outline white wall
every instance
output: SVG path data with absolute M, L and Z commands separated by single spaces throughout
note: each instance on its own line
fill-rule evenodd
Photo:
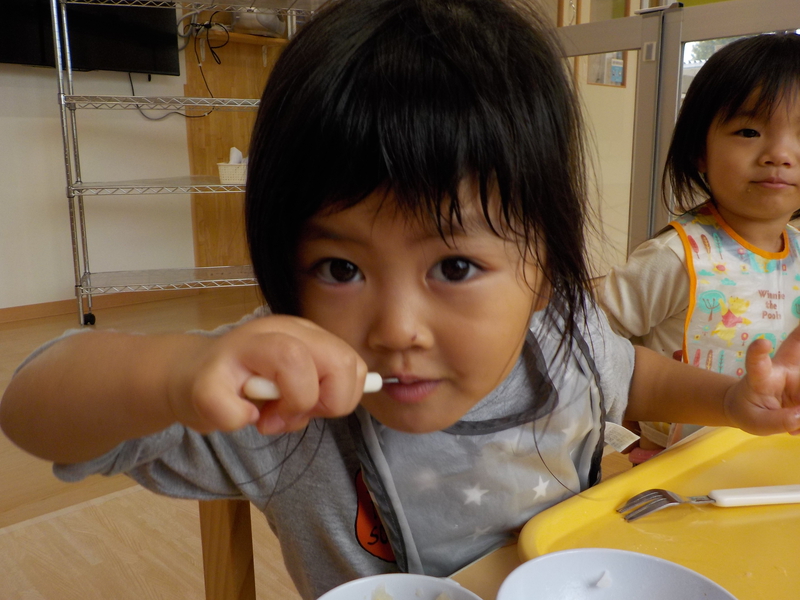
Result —
M 587 134 L 594 160 L 592 174 L 594 178 L 590 190 L 590 197 L 601 223 L 594 223 L 598 230 L 589 234 L 589 246 L 594 276 L 605 275 L 612 266 L 625 263 L 627 256 L 628 234 L 628 222 L 631 200 L 631 173 L 638 52 L 628 51 L 626 87 L 587 84 L 587 60 L 581 56 L 578 84 L 584 106 Z
M 597 230 L 589 232 L 588 243 L 593 276 L 604 276 L 612 266 L 624 263 L 627 259 L 628 231 L 628 222 L 631 200 L 631 178 L 635 104 L 639 56 L 637 51 L 627 51 L 625 85 L 621 87 L 589 83 L 589 62 L 585 56 L 578 58 L 576 82 L 583 106 L 589 144 L 592 154 L 590 199 L 599 219 L 595 225 Z M 591 22 L 592 0 L 585 0 L 577 5 L 581 11 L 579 23 Z M 630 14 L 646 3 L 639 0 L 630 0 Z M 598 12 L 604 19 L 604 9 L 610 17 L 610 4 L 603 1 L 604 6 Z
M 74 298 L 74 280 L 61 127 L 57 101 L 57 82 L 55 69 L 0 64 L 0 308 L 26 305 Z M 86 197 L 87 220 L 92 271 L 185 267 L 194 265 L 190 199 L 188 195 Z M 77 112 L 83 181 L 101 181 L 188 176 L 189 168 L 184 118 L 176 115 L 160 121 L 149 121 L 134 110 L 82 110 Z M 75 94 L 131 95 L 130 84 L 126 73 L 94 72 L 75 74 Z M 136 96 L 183 95 L 184 77 L 154 76 L 149 83 L 146 75 L 133 74 Z

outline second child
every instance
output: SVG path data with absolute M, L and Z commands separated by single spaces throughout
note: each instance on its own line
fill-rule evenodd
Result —
M 789 224 L 800 209 L 800 36 L 793 33 L 739 39 L 715 53 L 699 71 L 689 88 L 679 114 L 668 155 L 664 182 L 665 196 L 671 187 L 680 214 L 663 233 L 636 248 L 625 265 L 612 270 L 604 280 L 600 301 L 614 330 L 625 337 L 638 337 L 642 344 L 662 354 L 701 368 L 740 377 L 745 373 L 746 349 L 755 339 L 766 338 L 775 350 L 800 321 L 800 232 Z M 640 448 L 631 453 L 632 462 L 639 462 L 697 428 L 657 422 L 642 422 Z

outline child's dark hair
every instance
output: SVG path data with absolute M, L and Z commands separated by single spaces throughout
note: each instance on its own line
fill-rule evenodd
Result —
M 744 108 L 754 115 L 771 115 L 783 99 L 793 100 L 800 89 L 800 35 L 794 33 L 760 35 L 736 40 L 715 53 L 698 72 L 688 89 L 677 120 L 667 158 L 662 187 L 667 208 L 679 214 L 707 201 L 714 201 L 709 187 L 699 169 L 700 161 L 705 158 L 707 133 L 717 117 L 723 123 L 735 117 Z M 674 193 L 675 209 L 669 206 L 669 189 Z
M 254 269 L 266 301 L 275 313 L 299 314 L 295 263 L 299 236 L 306 221 L 322 209 L 339 210 L 356 204 L 376 190 L 389 190 L 403 211 L 435 224 L 444 239 L 460 217 L 459 184 L 467 178 L 477 182 L 485 217 L 497 234 L 519 239 L 521 250 L 540 262 L 554 297 L 571 316 L 579 315 L 589 290 L 584 241 L 585 211 L 585 174 L 581 116 L 571 82 L 551 27 L 527 5 L 501 0 L 336 0 L 321 8 L 289 44 L 277 62 L 264 91 L 250 149 L 246 203 L 247 232 Z M 496 189 L 501 203 L 499 223 L 488 201 Z

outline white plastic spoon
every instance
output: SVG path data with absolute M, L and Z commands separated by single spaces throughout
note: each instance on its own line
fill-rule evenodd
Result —
M 243 390 L 244 394 L 248 399 L 255 400 L 273 400 L 281 397 L 280 391 L 277 385 L 271 380 L 258 376 L 253 376 L 246 381 Z M 393 377 L 383 378 L 379 373 L 373 372 L 369 372 L 366 377 L 364 385 L 364 393 L 373 393 L 379 391 L 387 383 L 399 383 L 398 379 Z

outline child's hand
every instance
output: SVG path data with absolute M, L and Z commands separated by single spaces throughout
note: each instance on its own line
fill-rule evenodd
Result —
M 284 316 L 270 316 L 248 322 L 204 346 L 204 350 L 183 360 L 170 386 L 169 402 L 178 421 L 200 432 L 217 430 L 232 431 L 254 423 L 262 434 L 270 434 L 301 429 L 313 417 L 334 417 L 346 415 L 355 409 L 362 395 L 368 366 L 348 344 L 307 320 Z M 242 389 L 246 381 L 256 374 L 277 383 L 282 398 L 273 401 L 253 402 L 245 399 Z
M 745 360 L 746 374 L 739 383 L 731 388 L 725 398 L 725 410 L 728 417 L 736 426 L 751 433 L 762 435 L 785 432 L 800 434 L 800 327 L 793 330 L 775 353 L 774 358 L 770 358 L 771 344 L 765 339 L 757 339 L 749 346 Z

